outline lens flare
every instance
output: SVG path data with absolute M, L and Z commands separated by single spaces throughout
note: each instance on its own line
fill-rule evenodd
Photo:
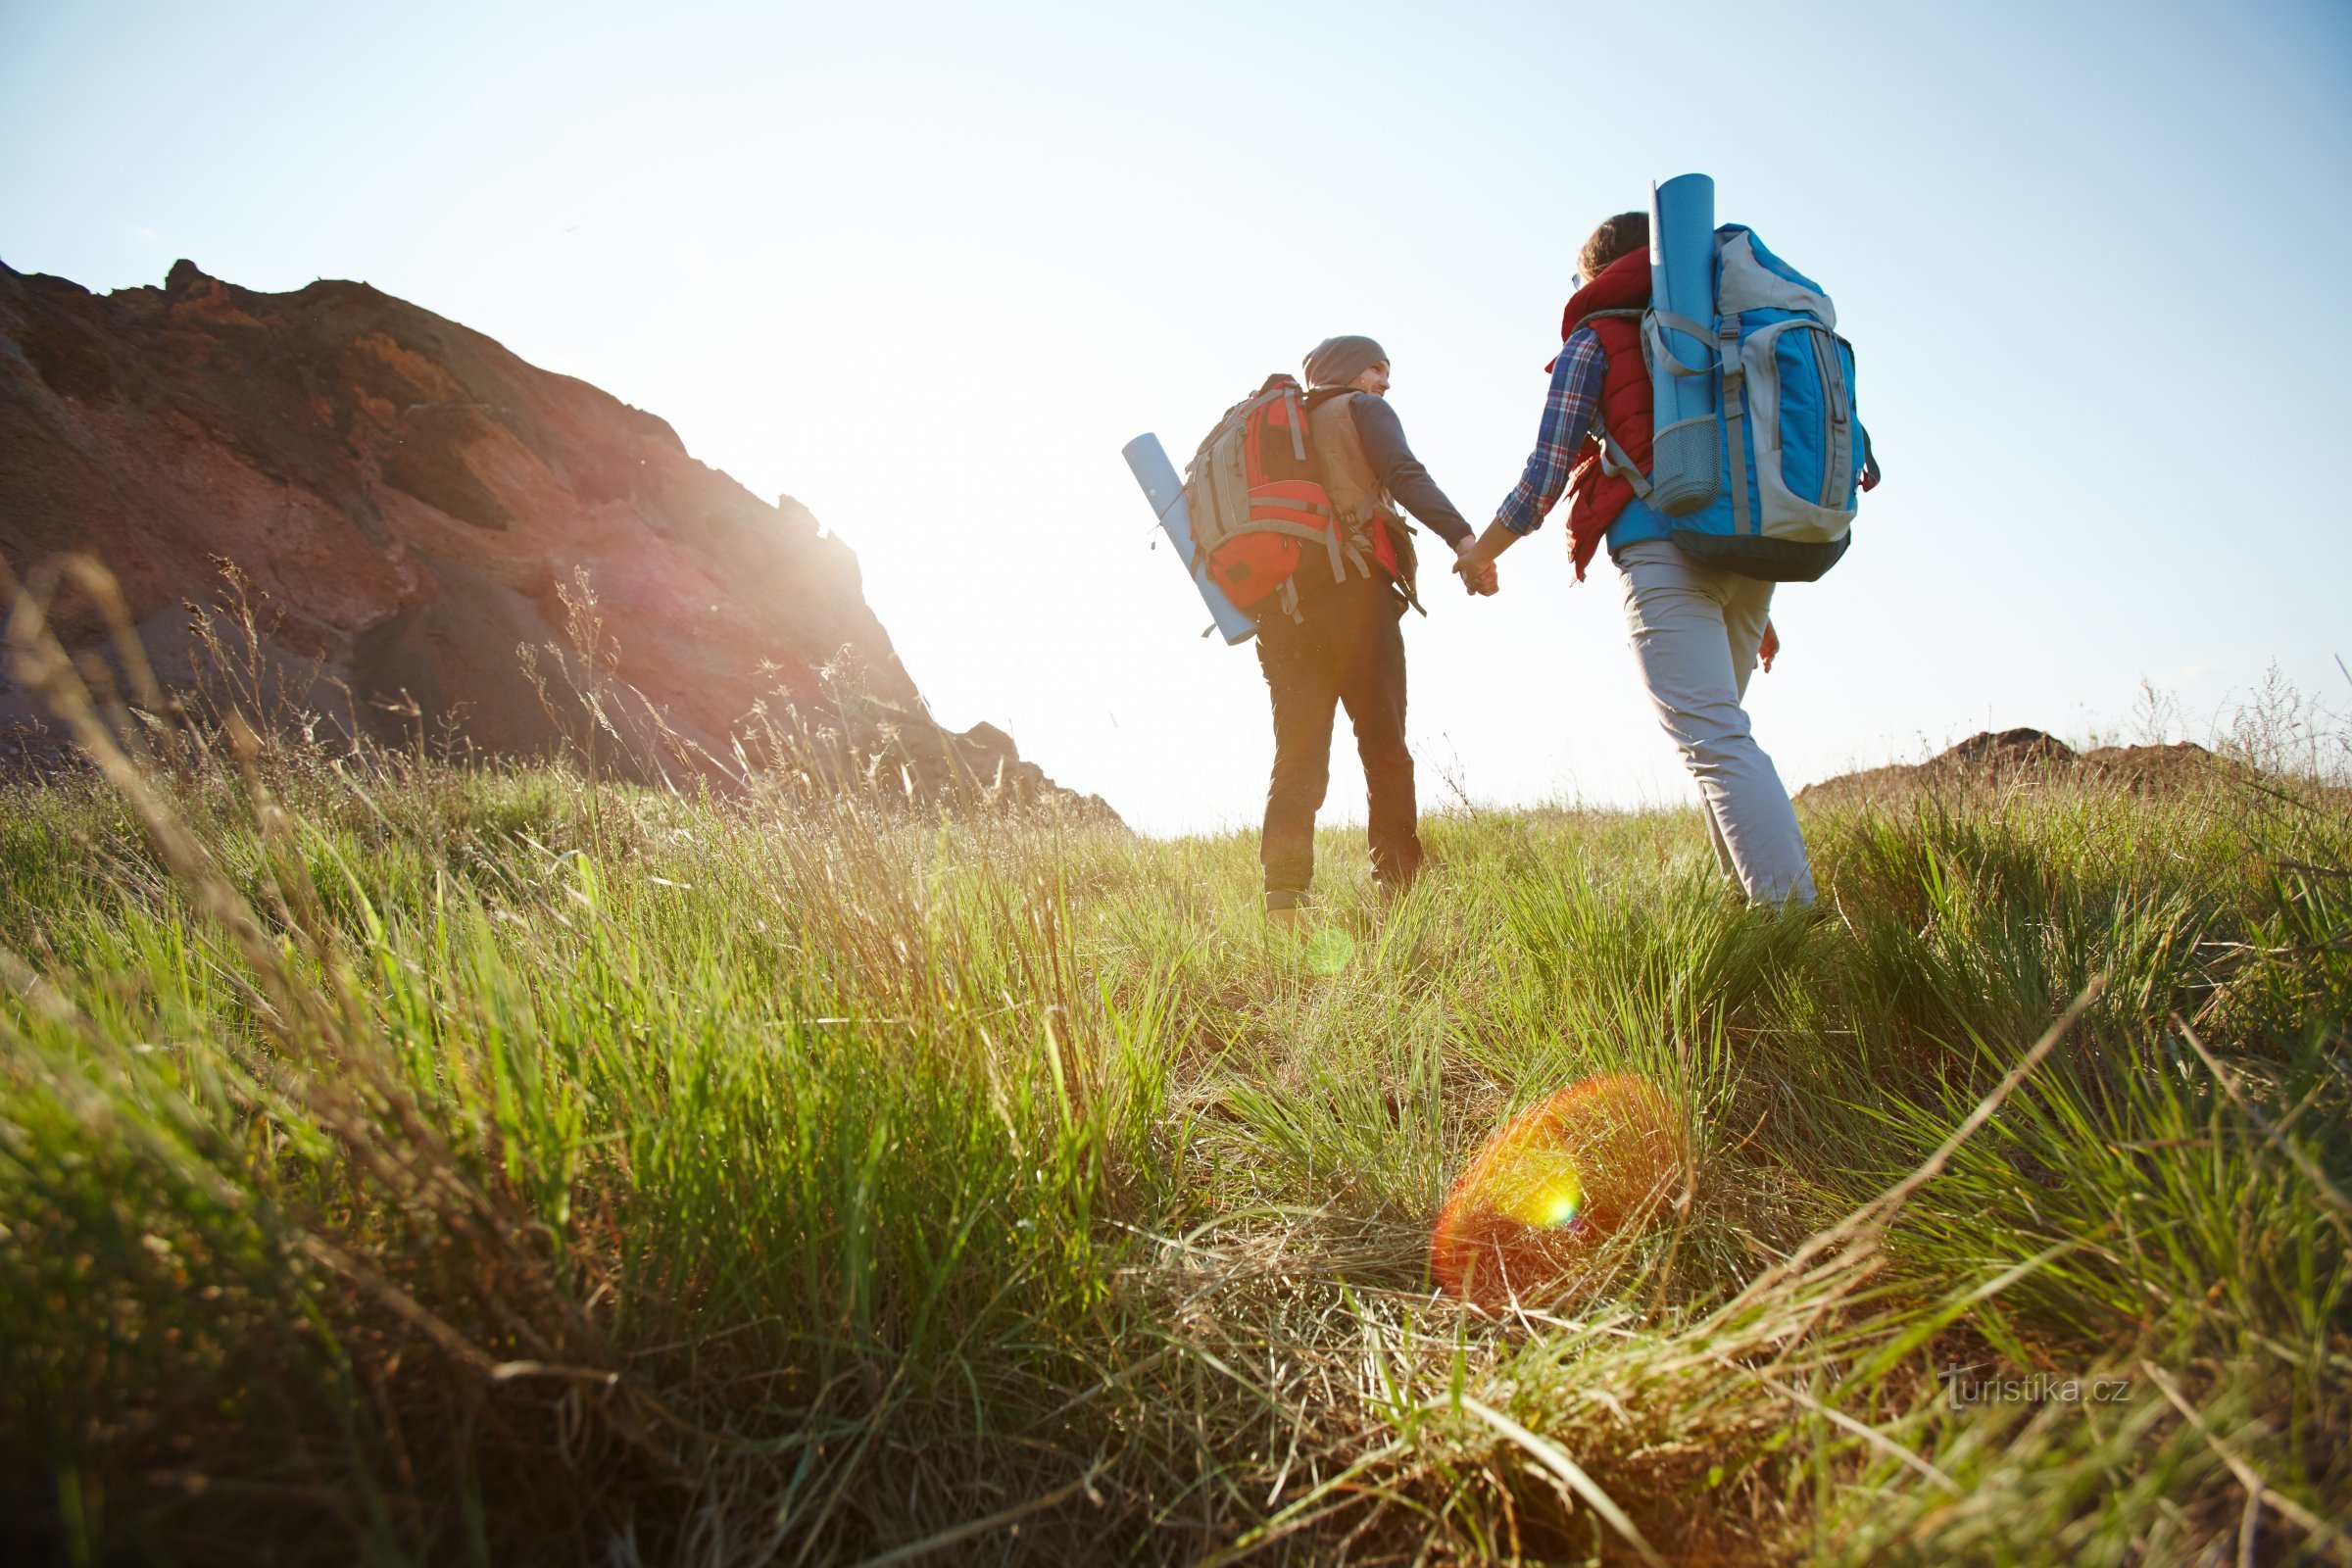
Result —
M 1433 1237 L 1432 1268 L 1441 1285 L 1460 1298 L 1493 1307 L 1557 1294 L 1587 1268 L 1602 1238 L 1644 1223 L 1672 1194 L 1687 1153 L 1667 1098 L 1656 1085 L 1634 1074 L 1591 1078 L 1553 1094 L 1492 1135 L 1455 1182 Z
M 1316 931 L 1306 944 L 1305 964 L 1310 972 L 1322 976 L 1336 975 L 1348 967 L 1354 956 L 1355 944 L 1347 932 L 1336 927 L 1326 926 Z

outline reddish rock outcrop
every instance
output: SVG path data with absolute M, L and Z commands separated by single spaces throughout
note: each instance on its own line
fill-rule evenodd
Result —
M 929 792 L 963 774 L 1021 799 L 1061 794 L 990 726 L 954 736 L 925 717 L 916 688 L 863 599 L 856 557 L 789 497 L 772 507 L 691 457 L 666 422 L 576 379 L 532 368 L 489 338 L 358 282 L 321 281 L 286 294 L 255 293 L 176 263 L 163 286 L 95 295 L 67 280 L 0 269 L 0 552 L 21 577 L 60 552 L 88 551 L 113 569 L 166 680 L 188 673 L 186 601 L 211 598 L 222 560 L 233 564 L 268 609 L 268 657 L 281 671 L 319 669 L 327 681 L 302 695 L 381 740 L 455 733 L 488 753 L 544 751 L 566 721 L 542 702 L 517 648 L 566 644 L 564 593 L 585 567 L 614 658 L 607 674 L 621 724 L 646 743 L 654 714 L 691 745 L 721 759 L 757 705 L 845 732 L 850 746 Z M 61 601 L 60 629 L 71 644 L 99 636 L 90 612 Z M 0 688 L 0 722 L 31 715 L 31 695 Z

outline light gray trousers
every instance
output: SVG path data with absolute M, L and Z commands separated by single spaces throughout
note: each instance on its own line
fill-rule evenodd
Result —
M 1632 543 L 1617 553 L 1631 644 L 1657 715 L 1698 784 L 1718 860 L 1755 904 L 1813 903 L 1816 891 L 1792 807 L 1770 757 L 1756 743 L 1741 704 L 1768 617 L 1774 584 L 1698 564 L 1666 539 Z

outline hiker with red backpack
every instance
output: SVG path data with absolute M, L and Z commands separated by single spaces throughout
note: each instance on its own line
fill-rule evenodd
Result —
M 1307 386 L 1278 374 L 1228 413 L 1195 457 L 1185 487 L 1192 535 L 1210 581 L 1256 619 L 1258 655 L 1271 699 L 1276 745 L 1260 837 L 1266 911 L 1277 923 L 1296 923 L 1312 879 L 1314 819 L 1326 794 L 1336 709 L 1348 712 L 1366 775 L 1369 846 L 1374 879 L 1386 895 L 1400 893 L 1422 865 L 1413 762 L 1405 738 L 1406 673 L 1400 619 L 1407 606 L 1420 610 L 1409 511 L 1459 554 L 1471 547 L 1473 531 L 1414 456 L 1386 395 L 1391 383 L 1388 354 L 1368 336 L 1327 338 L 1303 361 Z M 1492 592 L 1491 573 L 1465 576 L 1470 592 Z
M 1879 472 L 1853 410 L 1851 350 L 1837 334 L 1829 298 L 1740 226 L 1713 227 L 1711 181 L 1689 175 L 1660 189 L 1665 200 L 1703 185 L 1703 212 L 1687 225 L 1700 252 L 1697 310 L 1706 322 L 1653 299 L 1652 215 L 1627 212 L 1600 223 L 1584 245 L 1536 447 L 1491 526 L 1454 566 L 1471 586 L 1492 586 L 1495 558 L 1538 527 L 1565 491 L 1570 497 L 1568 531 L 1577 579 L 1604 540 L 1621 571 L 1624 608 L 1634 651 L 1656 714 L 1697 782 L 1717 860 L 1756 906 L 1811 905 L 1816 891 L 1792 805 L 1769 756 L 1757 745 L 1741 703 L 1753 667 L 1770 668 L 1780 645 L 1769 614 L 1776 581 L 1816 579 L 1845 552 L 1857 489 L 1875 487 Z M 1660 422 L 1661 386 L 1678 398 L 1674 418 Z M 1693 390 L 1707 412 L 1685 418 Z

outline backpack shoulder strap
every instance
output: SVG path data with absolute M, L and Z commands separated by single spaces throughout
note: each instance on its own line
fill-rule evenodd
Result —
M 1592 322 L 1604 319 L 1623 319 L 1640 321 L 1646 313 L 1639 309 L 1607 309 L 1591 312 L 1579 318 L 1570 332 L 1571 338 L 1577 331 L 1586 329 Z M 1593 335 L 1605 362 L 1607 357 L 1605 344 L 1598 344 L 1598 333 Z
M 1600 449 L 1600 466 L 1602 473 L 1626 480 L 1637 498 L 1646 501 L 1653 489 L 1649 481 L 1637 467 L 1630 457 L 1607 429 L 1599 408 L 1595 407 L 1592 415 L 1591 435 Z
M 1649 481 L 1608 430 L 1596 400 L 1591 416 L 1589 436 L 1600 450 L 1601 472 L 1627 480 L 1637 498 L 1646 500 L 1652 489 Z M 1576 324 L 1575 331 L 1597 319 L 1626 319 L 1639 321 L 1647 314 L 1644 310 L 1625 308 L 1594 311 L 1580 318 Z M 1605 365 L 1607 358 L 1606 345 L 1599 343 L 1595 333 L 1596 343 Z

